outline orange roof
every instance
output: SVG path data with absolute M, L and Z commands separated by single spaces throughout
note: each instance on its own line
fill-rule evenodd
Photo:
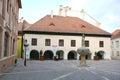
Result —
M 28 23 L 25 19 L 24 21 L 24 26 L 22 22 L 19 22 L 18 26 L 19 24 L 18 28 L 18 32 L 21 32 L 22 30 L 22 26 L 24 30 L 25 29 L 31 26 L 33 24 Z
M 89 23 L 84 21 L 79 18 L 75 17 L 71 17 L 67 16 L 66 17 L 60 16 L 55 16 L 54 14 L 53 18 L 49 15 L 48 15 L 44 17 L 32 25 L 25 30 L 28 31 L 35 31 L 50 32 L 59 32 L 63 33 L 61 32 L 66 33 L 78 33 L 93 34 L 98 34 L 107 35 L 111 35 L 110 33 L 103 30 L 97 27 L 92 25 L 93 24 L 89 24 Z
M 112 34 L 115 35 L 119 33 L 120 33 L 120 29 L 115 30 Z

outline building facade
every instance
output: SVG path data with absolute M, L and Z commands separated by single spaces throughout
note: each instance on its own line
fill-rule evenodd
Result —
M 1 35 L 0 42 L 0 72 L 4 71 L 7 68 L 14 63 L 15 58 L 17 49 L 16 47 L 17 45 L 17 28 L 18 24 L 19 8 L 21 8 L 21 0 L 0 0 L 0 37 Z
M 74 59 L 79 59 L 79 55 L 77 54 L 77 50 L 80 46 L 81 48 L 81 42 L 82 34 L 86 35 L 85 36 L 85 45 L 90 51 L 89 55 L 86 56 L 87 59 L 93 59 L 93 57 L 95 54 L 95 52 L 98 52 L 99 54 L 99 58 L 102 59 L 111 59 L 111 46 L 110 48 L 111 42 L 111 34 L 99 28 L 88 23 L 84 21 L 79 18 L 75 17 L 71 17 L 67 16 L 66 17 L 60 16 L 51 15 L 47 15 L 26 29 L 24 31 L 24 39 L 27 40 L 27 41 L 29 45 L 28 50 L 30 54 L 27 56 L 31 59 L 39 59 L 40 57 L 40 51 L 42 51 L 42 55 L 43 55 L 45 60 L 51 60 L 55 58 L 53 57 L 58 57 L 58 59 L 65 59 L 69 60 Z
M 111 41 L 112 47 L 111 45 L 112 51 L 112 59 L 120 59 L 120 30 L 115 30 L 113 33 L 113 35 L 111 39 Z

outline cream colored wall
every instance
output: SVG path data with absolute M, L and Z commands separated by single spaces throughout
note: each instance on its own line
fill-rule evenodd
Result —
M 65 54 L 64 56 L 65 58 L 63 59 L 67 59 L 67 55 L 69 51 L 73 50 L 77 51 L 78 48 L 81 47 L 81 36 L 70 36 L 54 35 L 39 35 L 29 34 L 25 34 L 25 39 L 27 39 L 29 46 L 29 51 L 30 51 L 34 49 L 39 51 L 42 50 L 44 51 L 49 50 L 53 50 L 53 49 L 52 45 L 57 45 L 57 50 L 63 50 Z M 105 51 L 105 55 L 104 58 L 107 59 L 111 59 L 110 56 L 111 50 L 110 45 L 111 43 L 110 38 L 100 37 L 86 37 L 85 40 L 89 40 L 89 48 L 92 54 L 92 58 L 93 58 L 95 51 L 99 51 L 100 50 Z M 37 38 L 37 46 L 31 46 L 31 38 Z M 59 47 L 58 44 L 59 39 L 64 39 L 64 47 Z M 45 46 L 45 39 L 51 39 L 51 46 Z M 71 40 L 76 40 L 76 47 L 71 47 Z M 104 47 L 102 48 L 99 47 L 99 41 L 104 41 Z

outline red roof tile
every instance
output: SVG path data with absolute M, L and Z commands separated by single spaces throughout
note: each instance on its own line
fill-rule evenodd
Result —
M 112 34 L 115 35 L 119 33 L 120 33 L 120 29 L 115 30 Z
M 27 27 L 26 31 L 43 31 L 48 32 L 46 31 L 51 32 L 61 32 L 74 33 L 78 33 L 93 34 L 100 34 L 111 35 L 110 33 L 103 30 L 84 21 L 79 18 L 75 17 L 71 17 L 67 16 L 66 17 L 60 16 L 55 16 L 55 14 L 53 18 L 52 19 L 50 15 L 48 15 L 44 17 L 38 21 L 28 28 Z
M 32 25 L 33 24 L 28 23 L 25 19 L 24 21 L 24 28 L 23 29 L 26 29 Z M 17 28 L 18 32 L 20 32 L 22 31 L 23 24 L 22 22 L 19 22 L 18 26 L 18 30 Z

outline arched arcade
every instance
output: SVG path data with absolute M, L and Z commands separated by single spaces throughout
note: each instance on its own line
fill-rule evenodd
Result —
M 32 50 L 30 53 L 30 59 L 33 60 L 39 60 L 39 52 L 36 50 Z
M 77 52 L 73 50 L 74 51 L 70 51 L 68 54 L 68 60 L 76 60 L 77 58 Z

